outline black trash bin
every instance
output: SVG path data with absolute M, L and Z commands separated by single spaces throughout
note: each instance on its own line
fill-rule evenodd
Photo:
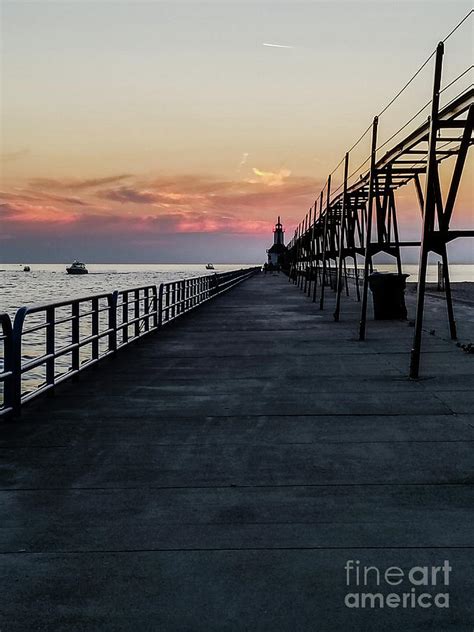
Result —
M 374 309 L 374 319 L 379 320 L 402 319 L 407 319 L 407 312 L 405 304 L 405 293 L 407 274 L 382 273 L 374 272 L 369 277 L 369 286 L 372 292 Z

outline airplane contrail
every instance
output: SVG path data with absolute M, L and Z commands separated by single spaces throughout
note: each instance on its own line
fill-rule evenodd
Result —
M 273 47 L 280 48 L 291 49 L 295 47 L 288 45 L 283 45 L 271 43 L 264 43 L 261 45 L 268 47 Z

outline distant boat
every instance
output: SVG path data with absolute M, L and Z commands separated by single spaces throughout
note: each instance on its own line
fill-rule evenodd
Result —
M 80 275 L 81 274 L 86 274 L 89 272 L 88 271 L 84 263 L 83 263 L 76 260 L 71 264 L 71 266 L 66 268 L 67 273 L 70 274 Z
M 23 271 L 26 272 L 30 272 L 31 270 L 30 266 L 29 265 L 25 265 L 23 268 Z
M 212 263 L 208 263 L 206 266 L 206 269 L 209 270 L 213 270 L 215 269 L 213 264 Z

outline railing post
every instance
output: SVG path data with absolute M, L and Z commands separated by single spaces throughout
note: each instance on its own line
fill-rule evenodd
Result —
M 11 361 L 12 371 L 11 394 L 11 403 L 14 414 L 19 414 L 21 407 L 22 385 L 22 334 L 24 322 L 27 311 L 27 307 L 22 307 L 18 309 L 14 320 L 12 334 L 12 356 Z
M 217 274 L 216 272 L 212 278 L 212 288 L 210 294 L 212 296 L 216 295 L 219 291 L 219 283 Z
M 46 310 L 46 320 L 47 324 L 46 331 L 46 354 L 51 356 L 46 361 L 46 384 L 54 386 L 55 381 L 55 359 L 54 355 L 55 351 L 55 307 L 48 307 Z
M 99 330 L 99 298 L 92 298 L 92 333 L 93 337 L 98 336 Z M 92 359 L 97 360 L 99 356 L 99 341 L 97 337 L 92 340 Z
M 71 314 L 72 318 L 71 329 L 71 343 L 75 345 L 79 345 L 80 338 L 80 322 L 79 318 L 80 312 L 80 301 L 74 301 L 71 306 Z M 73 372 L 78 372 L 80 367 L 80 350 L 79 346 L 77 346 L 72 350 L 71 357 L 71 366 Z
M 169 287 L 168 304 L 169 308 L 168 313 L 168 320 L 173 320 L 176 314 L 176 281 L 173 282 Z
M 139 337 L 140 333 L 140 290 L 135 288 L 134 293 L 134 317 L 135 321 L 134 326 L 134 334 L 135 338 Z
M 152 319 L 152 328 L 154 329 L 158 328 L 158 307 L 157 290 L 157 286 L 153 284 L 152 288 L 152 292 L 151 307 L 153 316 Z
M 115 353 L 117 349 L 117 315 L 118 295 L 118 291 L 114 291 L 108 298 L 109 307 L 108 316 L 109 316 L 108 321 L 109 329 L 111 330 L 109 334 L 109 351 Z
M 158 320 L 157 325 L 159 329 L 161 329 L 163 325 L 163 284 L 162 282 L 159 286 L 158 293 L 157 309 L 158 315 Z
M 172 292 L 173 283 L 168 283 L 165 285 L 164 306 L 164 322 L 169 322 L 172 318 L 172 308 L 171 306 L 173 293 Z
M 3 372 L 11 374 L 5 378 L 4 383 L 4 398 L 3 405 L 5 409 L 12 408 L 13 410 L 13 350 L 12 327 L 11 319 L 8 314 L 4 314 L 1 321 L 2 329 L 2 333 L 4 337 L 4 363 Z
M 145 286 L 144 293 L 144 313 L 145 317 L 144 324 L 144 328 L 145 332 L 148 332 L 150 328 L 150 320 L 151 316 L 150 309 L 150 299 L 149 288 Z
M 128 325 L 129 315 L 128 311 L 129 309 L 129 305 L 128 296 L 129 292 L 126 290 L 121 292 L 122 300 L 122 325 L 126 325 L 122 327 L 122 343 L 128 343 Z

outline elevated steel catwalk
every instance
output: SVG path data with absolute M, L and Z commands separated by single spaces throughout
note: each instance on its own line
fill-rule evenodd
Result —
M 419 279 L 415 329 L 410 376 L 416 378 L 419 373 L 422 328 L 428 252 L 433 252 L 442 257 L 448 317 L 451 337 L 456 340 L 456 327 L 451 297 L 447 244 L 458 237 L 474 237 L 474 229 L 454 230 L 450 227 L 460 183 L 472 137 L 474 113 L 474 89 L 471 85 L 441 109 L 439 105 L 444 45 L 442 41 L 436 49 L 433 90 L 430 117 L 377 159 L 377 155 L 398 133 L 377 148 L 378 116 L 373 119 L 370 157 L 349 175 L 349 150 L 344 159 L 344 177 L 342 185 L 331 194 L 331 175 L 327 180 L 324 210 L 323 191 L 297 228 L 288 248 L 290 278 L 316 301 L 318 283 L 320 290 L 320 308 L 324 309 L 326 284 L 336 290 L 335 320 L 339 320 L 341 309 L 341 296 L 344 286 L 348 294 L 346 258 L 352 259 L 358 299 L 362 301 L 359 338 L 364 341 L 366 334 L 368 278 L 373 268 L 373 256 L 382 252 L 395 257 L 398 273 L 402 272 L 400 249 L 404 247 L 420 247 Z M 422 241 L 401 240 L 399 234 L 395 194 L 396 190 L 413 182 L 416 191 L 423 228 Z M 446 159 L 455 159 L 445 201 L 441 193 L 439 167 Z M 360 295 L 357 255 L 364 257 L 363 291 Z M 366 164 L 367 168 L 354 183 L 350 181 Z M 414 120 L 414 116 L 398 130 L 402 131 Z

